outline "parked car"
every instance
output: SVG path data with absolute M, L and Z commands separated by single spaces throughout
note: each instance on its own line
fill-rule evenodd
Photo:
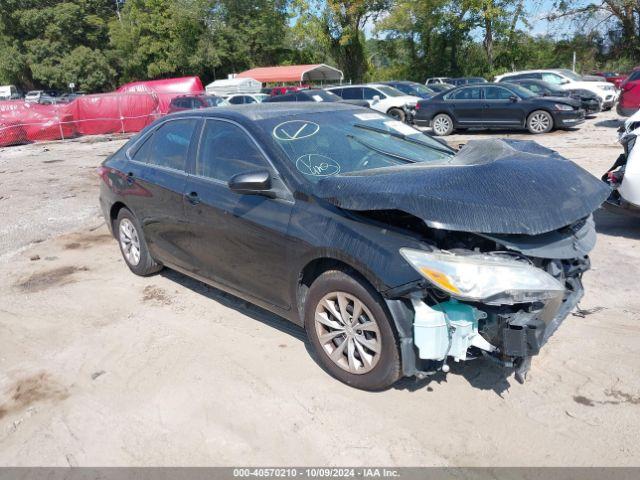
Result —
M 617 89 L 620 89 L 622 84 L 626 79 L 629 75 L 612 72 L 600 71 L 602 72 L 595 72 L 591 74 L 604 78 L 608 82 L 612 83 Z
M 392 87 L 381 84 L 372 83 L 361 85 L 352 85 L 328 88 L 327 90 L 339 96 L 345 100 L 366 100 L 372 109 L 385 113 L 394 118 L 400 121 L 410 121 L 413 116 L 415 106 L 420 99 L 418 96 L 407 95 Z
M 611 195 L 604 204 L 605 208 L 616 213 L 627 214 L 634 217 L 640 217 L 640 147 L 636 148 L 638 135 L 640 135 L 640 112 L 636 112 L 631 118 L 627 119 L 624 124 L 619 130 L 619 141 L 624 149 L 623 154 L 619 155 L 615 162 L 603 176 L 602 180 L 612 188 Z
M 460 86 L 470 84 L 487 83 L 487 80 L 481 77 L 462 77 L 458 78 L 451 78 L 449 82 L 447 82 L 455 86 Z
M 451 84 L 447 83 L 433 83 L 428 85 L 428 89 L 429 88 L 434 91 L 434 92 L 439 93 L 453 89 L 455 86 Z
M 263 87 L 262 89 L 261 87 L 260 93 L 266 94 L 270 96 L 273 89 L 272 87 Z
M 390 86 L 404 93 L 404 94 L 426 99 L 430 98 L 436 94 L 436 91 L 419 83 L 410 81 L 385 81 L 378 83 L 385 85 Z
M 418 102 L 414 119 L 415 125 L 431 126 L 436 135 L 450 135 L 455 129 L 478 128 L 525 129 L 534 134 L 546 133 L 555 128 L 572 127 L 584 122 L 585 112 L 580 107 L 580 101 L 567 97 L 540 97 L 529 90 L 518 85 L 506 83 L 488 83 L 461 87 L 438 95 L 426 101 Z
M 0 86 L 0 100 L 13 100 L 21 98 L 21 94 L 15 85 L 6 85 L 4 86 Z
M 338 102 L 349 103 L 361 106 L 368 107 L 369 103 L 364 100 L 344 100 L 339 96 L 329 91 L 320 89 L 308 89 L 281 95 L 273 96 L 264 101 L 267 102 Z
M 270 93 L 268 93 L 272 96 L 279 95 L 283 95 L 291 92 L 295 92 L 306 88 L 309 88 L 309 85 L 301 85 L 299 86 L 282 86 L 272 87 Z
M 33 90 L 28 92 L 25 96 L 25 102 L 31 103 L 48 104 L 55 104 L 59 99 L 59 93 L 54 90 Z
M 552 69 L 548 70 L 533 70 L 513 72 L 495 77 L 497 82 L 508 81 L 523 79 L 533 79 L 542 80 L 556 85 L 565 90 L 585 89 L 599 96 L 603 110 L 610 110 L 615 103 L 617 97 L 617 93 L 614 86 L 608 82 L 586 81 L 579 75 L 567 69 Z
M 564 90 L 553 84 L 541 80 L 527 79 L 521 79 L 519 80 L 513 80 L 507 83 L 520 85 L 530 90 L 534 93 L 539 96 L 566 97 L 571 97 L 580 101 L 582 109 L 585 110 L 585 114 L 588 115 L 600 112 L 601 108 L 601 104 L 598 96 L 590 91 L 582 89 L 568 90 Z
M 215 107 L 226 104 L 225 99 L 219 96 L 202 94 L 191 94 L 189 95 L 184 95 L 178 96 L 172 99 L 169 106 L 168 113 L 178 112 L 179 111 L 206 108 L 211 107 Z
M 245 93 L 239 93 L 223 97 L 227 103 L 232 105 L 247 104 L 251 104 L 260 103 L 269 98 L 269 95 L 265 93 L 251 93 L 253 94 Z
M 636 68 L 630 74 L 626 80 L 622 83 L 620 95 L 618 100 L 617 111 L 618 114 L 624 116 L 631 116 L 640 109 L 640 68 Z
M 451 80 L 453 80 L 449 77 L 431 77 L 426 80 L 425 85 L 431 87 L 431 85 L 438 84 L 451 84 Z
M 272 103 L 191 111 L 162 117 L 132 139 L 99 166 L 101 208 L 129 269 L 137 275 L 152 275 L 166 266 L 254 303 L 305 328 L 314 357 L 332 376 L 354 387 L 369 390 L 386 389 L 402 376 L 425 376 L 437 370 L 448 371 L 447 360 L 464 361 L 482 354 L 505 366 L 514 367 L 521 382 L 532 359 L 583 296 L 581 277 L 589 268 L 588 254 L 597 239 L 591 214 L 608 197 L 609 187 L 573 163 L 538 144 L 495 139 L 473 142 L 457 152 L 409 126 L 362 108 L 338 103 Z
M 74 100 L 78 98 L 86 95 L 86 92 L 79 91 L 79 92 L 64 93 L 58 98 L 58 102 L 61 103 L 69 103 Z

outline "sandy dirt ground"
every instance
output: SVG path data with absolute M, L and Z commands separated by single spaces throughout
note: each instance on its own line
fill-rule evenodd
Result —
M 86 138 L 64 143 L 51 143 L 0 149 L 0 465 L 95 466 L 330 465 L 426 465 L 481 466 L 640 465 L 640 297 L 637 292 L 640 269 L 640 221 L 597 211 L 598 244 L 592 256 L 593 268 L 586 276 L 585 316 L 570 315 L 534 362 L 528 381 L 524 386 L 483 360 L 453 366 L 451 373 L 422 381 L 404 380 L 388 392 L 367 393 L 344 386 L 324 373 L 308 355 L 302 330 L 273 315 L 170 270 L 149 278 L 138 278 L 128 271 L 98 212 L 96 166 L 125 141 L 121 138 Z M 599 176 L 611 165 L 621 150 L 616 141 L 617 116 L 606 112 L 578 130 L 534 137 Z M 480 138 L 508 136 L 532 140 L 530 135 L 482 132 L 448 137 L 453 145 Z

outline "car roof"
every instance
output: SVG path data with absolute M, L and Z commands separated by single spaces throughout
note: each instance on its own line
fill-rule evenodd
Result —
M 180 112 L 169 115 L 171 117 L 176 118 L 182 116 L 220 117 L 242 121 L 254 121 L 282 117 L 293 116 L 306 113 L 308 114 L 329 112 L 336 111 L 336 112 L 358 110 L 370 110 L 363 107 L 346 103 L 332 102 L 327 103 L 321 102 L 313 103 L 299 102 L 301 103 L 277 102 L 264 103 L 247 105 L 227 106 L 223 106 Z

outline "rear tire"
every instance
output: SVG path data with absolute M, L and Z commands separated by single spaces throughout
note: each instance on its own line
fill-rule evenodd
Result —
M 547 112 L 543 110 L 539 110 L 531 113 L 527 119 L 527 128 L 530 133 L 535 134 L 549 133 L 553 129 L 554 125 L 553 117 Z
M 405 122 L 406 118 L 406 114 L 405 113 L 402 109 L 396 108 L 391 108 L 386 114 L 397 120 L 403 122 Z
M 435 135 L 440 136 L 447 136 L 453 133 L 454 127 L 453 121 L 451 117 L 446 114 L 442 113 L 435 116 L 432 122 L 432 128 Z
M 396 336 L 392 327 L 392 320 L 387 312 L 380 294 L 364 281 L 342 271 L 332 270 L 321 274 L 311 286 L 305 304 L 305 327 L 309 341 L 317 361 L 329 374 L 346 384 L 363 390 L 378 391 L 391 387 L 400 377 L 400 357 Z
M 127 208 L 122 208 L 119 212 L 115 224 L 114 232 L 118 242 L 123 258 L 131 271 L 137 275 L 142 276 L 148 276 L 161 271 L 163 267 L 152 259 L 149 253 L 147 245 L 139 223 L 133 214 Z

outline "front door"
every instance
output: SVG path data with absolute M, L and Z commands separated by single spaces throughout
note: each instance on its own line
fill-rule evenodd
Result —
M 488 86 L 483 87 L 484 93 L 484 111 L 483 116 L 489 126 L 520 126 L 524 125 L 525 119 L 525 113 L 521 103 L 521 99 L 508 89 L 500 86 Z M 513 97 L 516 97 L 516 102 Z
M 202 131 L 199 151 L 185 190 L 185 202 L 186 216 L 189 223 L 189 249 L 193 259 L 191 269 L 198 275 L 281 308 L 288 308 L 290 304 L 289 296 L 288 253 L 291 249 L 287 232 L 293 204 L 291 200 L 282 198 L 270 198 L 260 195 L 242 195 L 229 190 L 227 181 L 236 174 L 260 170 L 270 170 L 275 183 L 279 181 L 274 170 L 254 141 L 243 128 L 232 122 L 219 119 L 207 119 Z

